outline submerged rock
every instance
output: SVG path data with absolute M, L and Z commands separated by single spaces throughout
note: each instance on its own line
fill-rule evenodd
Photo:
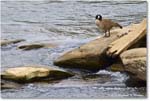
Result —
M 122 61 L 125 68 L 125 71 L 129 72 L 131 77 L 135 79 L 142 80 L 142 81 L 146 81 L 146 54 L 147 56 L 146 48 L 134 48 L 136 49 L 131 49 L 124 52 L 120 55 Z
M 17 83 L 5 81 L 1 81 L 1 90 L 6 89 L 16 89 L 21 87 L 21 85 Z
M 50 67 L 40 66 L 23 66 L 25 67 L 21 67 L 11 68 L 6 70 L 2 73 L 1 78 L 6 80 L 10 80 L 22 83 L 25 82 L 29 82 L 39 80 L 44 80 L 46 78 L 50 78 L 49 80 L 61 79 L 66 78 L 72 76 L 73 76 L 73 74 L 65 71 L 61 69 L 55 69 Z
M 29 43 L 31 44 L 26 44 L 18 46 L 18 49 L 27 50 L 37 49 L 42 48 L 50 48 L 55 47 L 57 46 L 49 43 Z
M 3 39 L 5 40 L 0 40 L 0 42 L 1 46 L 5 46 L 5 45 L 18 43 L 26 40 L 22 39 L 18 39 L 10 40 Z

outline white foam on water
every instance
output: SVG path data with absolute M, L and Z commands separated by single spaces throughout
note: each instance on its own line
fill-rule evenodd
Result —
M 129 77 L 125 74 L 118 72 L 113 72 L 105 70 L 101 70 L 96 73 L 97 74 L 104 74 L 109 75 L 116 80 L 120 82 L 123 82 L 127 80 L 128 78 Z

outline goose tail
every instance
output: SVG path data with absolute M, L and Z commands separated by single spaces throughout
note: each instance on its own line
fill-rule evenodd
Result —
M 123 28 L 120 24 L 116 23 L 115 22 L 115 27 L 118 27 L 122 29 Z

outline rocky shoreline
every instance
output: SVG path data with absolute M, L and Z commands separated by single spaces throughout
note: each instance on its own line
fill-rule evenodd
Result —
M 101 37 L 94 40 L 86 44 L 79 47 L 68 52 L 67 52 L 54 61 L 54 65 L 62 67 L 73 68 L 88 69 L 86 70 L 96 71 L 102 69 L 106 69 L 106 67 L 110 67 L 111 72 L 112 71 L 127 72 L 130 77 L 130 83 L 134 78 L 134 81 L 140 82 L 144 82 L 146 85 L 146 55 L 147 57 L 146 47 L 145 42 L 146 44 L 146 19 L 144 19 L 141 23 L 137 24 L 132 24 L 122 29 L 115 29 L 111 31 L 111 36 L 107 38 L 105 37 Z M 54 80 L 63 79 L 74 76 L 74 73 L 71 73 L 62 69 L 55 69 L 51 67 L 43 66 L 22 66 L 20 67 L 16 67 L 10 68 L 6 70 L 1 73 L 1 79 L 6 81 L 1 83 L 1 88 L 8 89 L 17 87 L 13 84 L 5 82 L 7 81 L 12 81 L 19 83 L 25 83 L 37 81 Z M 32 44 L 28 44 L 22 45 L 17 47 L 17 49 L 22 49 L 23 51 L 42 48 L 52 48 L 57 46 L 49 43 L 30 43 Z M 5 46 L 9 44 L 13 44 L 24 41 L 23 39 L 20 39 L 16 40 L 1 40 L 1 46 Z
M 141 42 L 141 41 L 144 37 L 146 37 L 146 19 L 145 19 L 138 24 L 132 24 L 122 29 L 114 29 L 111 33 L 111 37 L 106 38 L 104 37 L 99 38 L 88 43 L 79 47 L 64 54 L 54 61 L 54 64 L 58 66 L 65 67 L 78 68 L 82 68 L 92 70 L 106 69 L 105 68 L 121 61 L 119 67 L 116 67 L 116 69 L 126 72 L 131 72 L 128 74 L 132 77 L 131 78 L 134 76 L 129 74 L 132 74 L 137 75 L 136 78 L 136 79 L 146 82 L 146 78 L 145 80 L 146 74 L 146 47 L 142 47 L 142 48 L 139 46 L 147 46 L 145 45 L 139 45 L 142 43 L 146 43 L 147 40 L 142 40 L 142 41 L 146 41 L 145 42 Z M 130 63 L 126 62 L 127 61 L 126 56 L 127 58 L 129 54 L 130 58 L 128 58 L 128 61 L 130 61 Z M 139 76 L 140 73 L 143 76 Z M 135 54 L 133 56 L 133 53 L 137 53 Z M 139 56 L 142 54 L 142 57 Z M 133 49 L 132 51 L 132 47 L 134 47 Z M 137 57 L 141 57 L 139 58 L 135 58 Z

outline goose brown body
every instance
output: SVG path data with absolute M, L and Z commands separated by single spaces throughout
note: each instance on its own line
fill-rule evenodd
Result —
M 99 29 L 103 31 L 105 34 L 106 37 L 107 31 L 110 37 L 110 31 L 113 27 L 117 27 L 122 28 L 122 26 L 117 23 L 112 21 L 113 20 L 107 19 L 101 19 L 103 18 L 99 15 L 97 15 L 98 17 L 97 16 L 95 22 Z

